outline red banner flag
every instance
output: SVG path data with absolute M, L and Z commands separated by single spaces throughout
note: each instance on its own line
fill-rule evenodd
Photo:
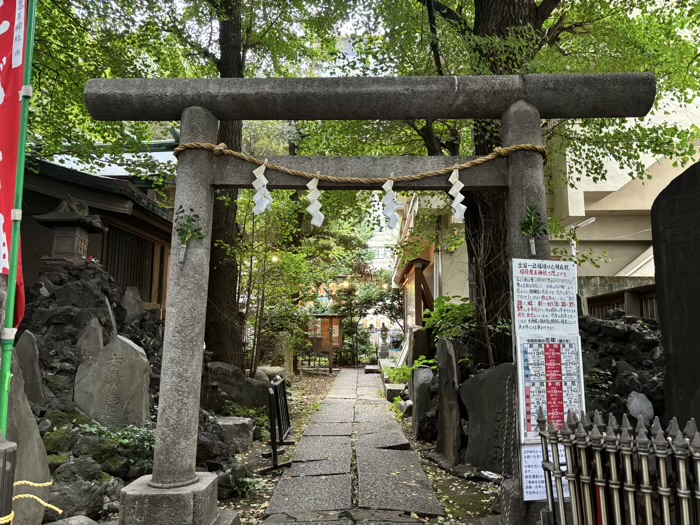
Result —
M 12 212 L 14 201 L 18 155 L 18 147 L 21 125 L 21 111 L 22 105 L 20 93 L 23 85 L 26 30 L 26 0 L 0 0 L 0 184 L 0 271 L 4 274 L 9 274 L 10 264 L 10 254 L 12 243 Z M 24 313 L 24 289 L 20 254 L 17 271 L 16 325 L 20 322 Z

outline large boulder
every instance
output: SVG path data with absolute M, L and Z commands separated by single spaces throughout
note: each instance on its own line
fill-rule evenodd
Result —
M 102 351 L 104 347 L 104 330 L 98 319 L 93 317 L 85 328 L 81 331 L 76 346 L 82 351 L 84 358 L 96 358 Z
M 128 425 L 144 426 L 149 419 L 149 390 L 150 368 L 147 356 L 141 348 L 131 341 L 121 336 L 116 336 L 95 359 L 84 361 L 78 369 L 75 380 L 74 401 L 77 407 L 93 419 L 110 428 L 116 428 Z
M 233 448 L 234 453 L 243 453 L 247 452 L 251 449 L 253 440 L 255 424 L 251 418 L 237 417 L 220 417 L 217 420 L 223 431 L 224 435 Z
M 637 392 L 631 392 L 626 400 L 627 413 L 632 416 L 637 420 L 642 420 L 647 427 L 649 427 L 654 418 L 654 409 L 652 404 L 645 394 Z
M 459 463 L 459 454 L 461 443 L 461 434 L 457 368 L 457 361 L 453 345 L 445 339 L 441 339 L 438 345 L 437 358 L 439 373 L 438 372 L 439 392 L 438 400 L 439 406 L 437 427 L 438 431 L 436 451 L 444 455 L 448 462 L 453 465 Z
M 516 382 L 514 365 L 506 362 L 486 372 L 467 379 L 459 388 L 459 394 L 467 410 L 469 435 L 474 437 L 468 439 L 466 451 L 463 456 L 464 461 L 476 467 L 504 474 L 512 474 L 511 454 L 509 452 L 514 445 L 512 439 L 515 434 L 513 430 L 516 416 L 515 407 L 515 388 Z M 503 471 L 505 459 L 505 473 Z
M 7 438 L 17 444 L 15 476 L 15 481 L 24 480 L 41 483 L 51 480 L 47 455 L 35 418 L 25 392 L 24 383 L 17 354 L 13 352 L 12 367 L 12 377 L 10 385 L 10 397 L 8 411 L 8 421 Z M 13 506 L 16 516 L 13 524 L 18 525 L 40 525 L 44 516 L 44 508 L 33 501 L 25 499 L 15 501 Z M 33 494 L 45 499 L 49 492 L 48 488 L 37 488 L 25 486 L 19 486 L 14 489 L 14 494 Z
M 214 361 L 207 364 L 203 375 L 202 394 L 202 405 L 204 409 L 220 413 L 226 400 L 247 407 L 260 408 L 268 405 L 268 385 L 245 376 L 240 368 L 221 362 Z

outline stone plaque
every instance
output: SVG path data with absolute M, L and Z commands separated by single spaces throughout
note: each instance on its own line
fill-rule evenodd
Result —
M 24 388 L 27 398 L 30 402 L 40 406 L 44 404 L 44 398 L 42 386 L 42 376 L 39 364 L 39 353 L 35 336 L 28 330 L 22 334 L 16 345 L 15 350 L 24 381 Z
M 145 352 L 131 341 L 121 336 L 116 336 L 96 358 L 84 361 L 79 367 L 75 378 L 74 400 L 77 407 L 90 417 L 109 428 L 116 428 L 128 425 L 142 426 L 148 421 L 149 411 L 149 392 L 150 366 Z
M 469 421 L 469 434 L 465 458 L 466 462 L 476 467 L 495 472 L 502 473 L 504 464 L 504 453 L 506 474 L 512 474 L 512 457 L 516 453 L 514 439 L 516 435 L 514 428 L 516 415 L 515 404 L 515 390 L 516 378 L 513 364 L 507 363 L 498 366 L 484 373 L 475 376 L 462 383 L 459 389 L 460 396 L 467 409 Z
M 676 416 L 681 424 L 691 417 L 700 420 L 700 363 L 696 330 L 697 323 L 700 318 L 700 163 L 696 163 L 675 179 L 659 194 L 652 207 L 652 230 L 659 318 L 666 360 L 665 385 L 667 417 Z
M 459 461 L 459 453 L 461 442 L 460 412 L 458 394 L 457 360 L 453 346 L 449 341 L 442 339 L 438 343 L 437 359 L 439 371 L 438 377 L 439 383 L 438 436 L 436 448 L 437 452 L 443 454 L 449 463 L 455 466 Z

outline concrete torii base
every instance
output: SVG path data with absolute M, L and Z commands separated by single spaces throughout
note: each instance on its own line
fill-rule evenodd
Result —
M 121 507 L 119 525 L 241 525 L 239 514 L 231 509 L 217 510 L 217 475 L 212 473 L 196 473 L 199 480 L 195 483 L 181 487 L 165 489 L 151 487 L 149 483 L 151 476 L 143 476 L 122 489 L 120 501 Z

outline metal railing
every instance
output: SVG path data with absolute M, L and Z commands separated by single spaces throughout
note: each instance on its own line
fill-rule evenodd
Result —
M 619 425 L 612 413 L 605 424 L 600 414 L 596 411 L 592 423 L 584 412 L 579 418 L 571 412 L 559 430 L 551 421 L 549 427 L 541 409 L 538 418 L 547 493 L 547 510 L 542 512 L 542 525 L 554 523 L 580 525 L 700 525 L 700 435 L 695 420 L 691 419 L 681 431 L 676 418 L 672 419 L 667 429 L 662 430 L 658 417 L 648 430 L 640 420 L 634 429 L 625 415 Z M 570 504 L 565 500 L 565 484 L 569 484 Z M 565 454 L 560 456 L 560 446 Z
M 271 451 L 269 454 L 272 460 L 272 465 L 257 472 L 262 474 L 290 466 L 291 462 L 279 463 L 279 456 L 284 450 L 277 448 L 281 445 L 291 445 L 295 443 L 286 439 L 292 427 L 287 398 L 285 381 L 279 376 L 271 381 L 271 385 L 268 389 L 269 422 L 270 442 Z M 263 456 L 268 457 L 268 453 Z

